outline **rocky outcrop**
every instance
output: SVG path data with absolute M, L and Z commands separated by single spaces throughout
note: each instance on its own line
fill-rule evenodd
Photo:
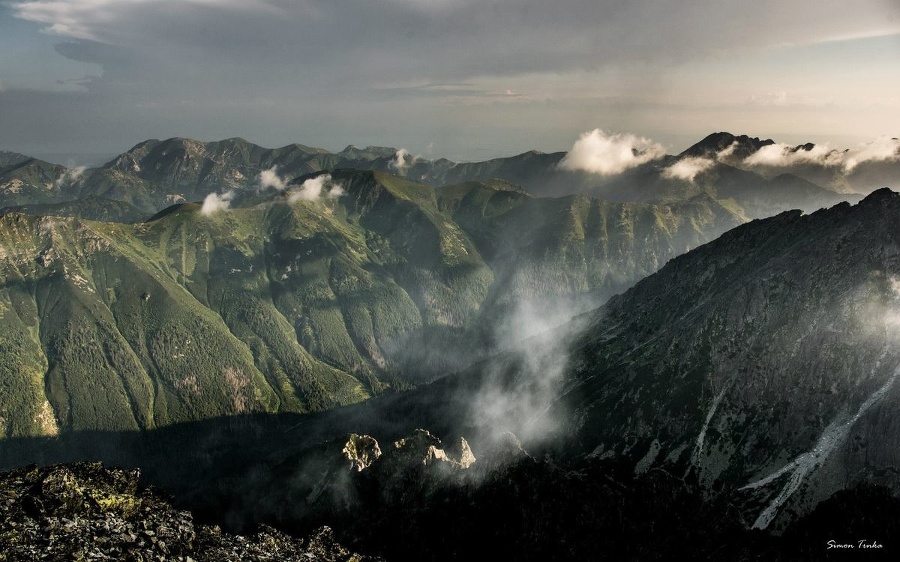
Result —
M 399 440 L 394 443 L 392 453 L 386 458 L 386 462 L 411 466 L 418 464 L 429 466 L 439 465 L 443 463 L 452 467 L 462 469 L 469 468 L 476 460 L 465 438 L 461 437 L 449 447 L 444 448 L 440 439 L 424 429 L 418 429 L 410 436 Z
M 78 463 L 40 468 L 31 466 L 0 475 L 0 561 L 79 560 L 124 560 L 202 562 L 279 560 L 284 561 L 362 561 L 375 559 L 354 554 L 337 543 L 330 528 L 322 527 L 306 538 L 296 538 L 267 526 L 261 526 L 255 534 L 246 537 L 225 533 L 218 526 L 196 525 L 190 512 L 176 510 L 158 491 L 139 487 L 139 471 L 104 468 L 100 463 Z
M 348 439 L 342 451 L 353 467 L 359 472 L 367 468 L 381 456 L 382 454 L 379 444 L 375 439 L 367 435 L 360 435 L 353 433 L 348 436 Z

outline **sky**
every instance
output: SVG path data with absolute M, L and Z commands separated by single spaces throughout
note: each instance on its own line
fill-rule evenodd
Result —
M 0 149 L 57 159 L 116 154 L 147 138 L 186 137 L 209 141 L 239 136 L 268 148 L 297 142 L 338 151 L 348 144 L 402 147 L 424 157 L 478 160 L 523 152 L 568 150 L 582 133 L 595 129 L 650 138 L 675 154 L 712 131 L 726 131 L 792 143 L 815 142 L 847 147 L 882 136 L 900 136 L 900 0 L 691 0 L 307 0 L 0 0 Z

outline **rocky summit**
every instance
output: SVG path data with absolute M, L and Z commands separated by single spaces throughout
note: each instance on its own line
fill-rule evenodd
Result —
M 28 562 L 44 560 L 110 560 L 202 562 L 242 561 L 278 561 L 373 562 L 378 559 L 352 553 L 336 542 L 329 527 L 321 527 L 305 538 L 295 538 L 267 526 L 260 526 L 255 534 L 247 537 L 225 533 L 219 527 L 196 524 L 190 512 L 176 510 L 158 490 L 140 488 L 139 471 L 105 468 L 99 463 L 77 463 L 40 468 L 30 466 L 0 475 L 0 557 L 3 562 Z

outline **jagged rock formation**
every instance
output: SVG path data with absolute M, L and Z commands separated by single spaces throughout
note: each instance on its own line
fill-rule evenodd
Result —
M 331 529 L 323 527 L 302 540 L 263 525 L 253 536 L 239 536 L 223 532 L 219 527 L 195 524 L 190 512 L 175 510 L 160 493 L 153 489 L 139 489 L 139 472 L 105 468 L 97 462 L 39 468 L 31 466 L 0 475 L 0 560 L 7 562 L 50 560 L 127 560 L 197 562 L 239 561 L 243 562 L 272 560 L 305 562 L 309 560 L 359 562 L 376 559 L 352 553 L 335 542 Z
M 374 438 L 364 435 L 350 434 L 342 451 L 355 469 L 360 472 L 367 468 L 381 456 L 382 454 L 379 444 Z
M 293 524 L 324 513 L 343 518 L 351 518 L 361 509 L 369 509 L 368 503 L 378 498 L 388 501 L 465 481 L 469 468 L 476 464 L 476 460 L 466 440 L 460 436 L 450 447 L 443 446 L 441 440 L 426 430 L 419 429 L 382 450 L 377 440 L 370 436 L 355 434 L 305 449 L 288 457 L 270 468 L 245 490 L 246 483 L 238 474 L 236 488 L 241 490 L 241 498 L 233 509 L 238 511 L 273 512 L 272 519 Z M 243 515 L 235 514 L 235 519 L 240 520 Z M 278 482 L 290 483 L 279 487 Z
M 715 158 L 721 154 L 725 162 L 737 164 L 758 151 L 761 148 L 776 143 L 771 139 L 760 140 L 760 138 L 743 135 L 736 135 L 726 132 L 717 132 L 709 135 L 682 152 L 679 156 Z
M 425 429 L 418 429 L 411 436 L 401 439 L 393 444 L 394 450 L 392 455 L 388 457 L 393 464 L 399 464 L 407 467 L 414 466 L 419 463 L 425 466 L 446 463 L 453 467 L 463 469 L 469 468 L 476 460 L 466 440 L 462 437 L 449 448 L 443 448 L 441 440 Z

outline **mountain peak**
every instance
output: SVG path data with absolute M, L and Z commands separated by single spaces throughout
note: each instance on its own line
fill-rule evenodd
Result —
M 331 154 L 328 150 L 322 148 L 310 146 L 298 143 L 293 143 L 282 147 L 277 150 L 284 151 L 296 151 L 307 154 Z
M 738 159 L 743 159 L 752 154 L 764 146 L 775 144 L 773 140 L 769 139 L 762 140 L 757 137 L 750 137 L 746 135 L 734 135 L 728 132 L 717 132 L 711 134 L 682 152 L 679 156 L 701 157 L 714 155 L 723 151 L 731 149 L 728 155 Z
M 900 194 L 887 187 L 883 187 L 872 192 L 861 201 L 862 204 L 881 204 L 894 201 L 900 198 Z
M 392 147 L 374 146 L 368 146 L 362 149 L 350 144 L 337 155 L 348 159 L 367 160 L 371 161 L 381 158 L 388 158 L 392 157 L 396 154 L 397 149 Z

